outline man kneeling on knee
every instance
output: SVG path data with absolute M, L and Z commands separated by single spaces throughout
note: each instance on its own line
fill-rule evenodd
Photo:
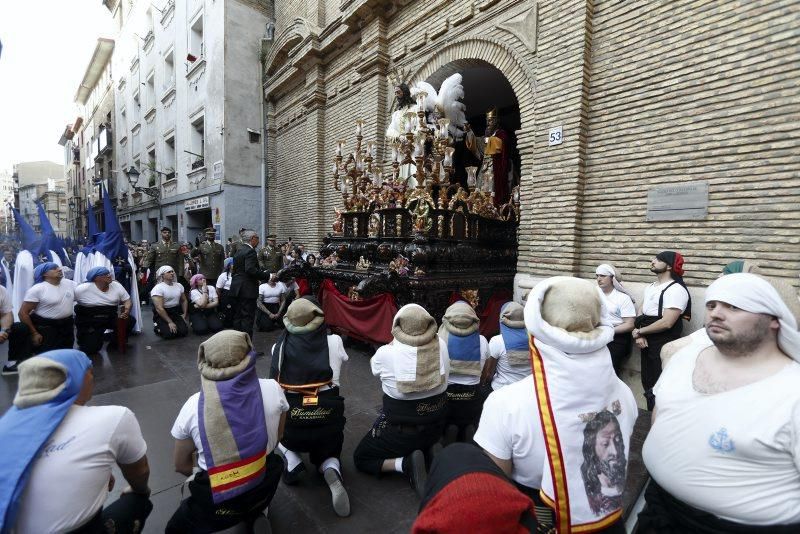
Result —
M 88 355 L 96 355 L 102 347 L 104 341 L 103 336 L 106 330 L 116 330 L 120 325 L 125 328 L 126 333 L 132 331 L 133 323 L 130 318 L 130 312 L 132 304 L 129 294 L 119 282 L 113 280 L 110 270 L 104 267 L 96 267 L 89 270 L 86 276 L 86 282 L 77 286 L 75 290 L 75 321 L 77 332 L 77 340 L 79 348 Z M 112 336 L 111 340 L 116 340 L 116 336 Z
M 200 345 L 197 364 L 201 375 L 201 390 L 186 401 L 170 431 L 175 440 L 174 458 L 176 471 L 189 477 L 194 471 L 193 456 L 196 452 L 198 471 L 188 485 L 190 494 L 181 504 L 168 523 L 165 532 L 216 532 L 244 522 L 253 523 L 270 503 L 277 488 L 282 470 L 282 460 L 273 452 L 282 435 L 286 412 L 289 407 L 283 392 L 276 381 L 257 378 L 255 365 L 256 355 L 248 335 L 242 332 L 226 330 L 216 334 Z

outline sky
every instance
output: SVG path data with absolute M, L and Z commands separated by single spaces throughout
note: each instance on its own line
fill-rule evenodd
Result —
M 110 13 L 99 0 L 0 0 L 0 40 L 3 44 L 0 59 L 0 171 L 11 171 L 13 165 L 20 162 L 46 160 L 64 163 L 63 148 L 57 142 L 68 123 L 72 123 L 80 113 L 80 108 L 74 102 L 74 97 L 93 53 L 98 37 L 113 37 L 113 23 Z

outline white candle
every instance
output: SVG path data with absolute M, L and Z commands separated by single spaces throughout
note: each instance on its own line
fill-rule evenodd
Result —
M 356 123 L 356 134 L 357 136 L 361 136 L 364 122 L 363 120 L 357 120 Z

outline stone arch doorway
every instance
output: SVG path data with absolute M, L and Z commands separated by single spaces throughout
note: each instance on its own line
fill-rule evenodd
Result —
M 477 136 L 483 136 L 486 128 L 486 112 L 493 107 L 498 109 L 499 124 L 511 138 L 510 153 L 513 171 L 509 191 L 520 182 L 521 160 L 515 133 L 521 129 L 521 116 L 519 102 L 511 84 L 502 71 L 487 61 L 480 59 L 459 59 L 443 65 L 429 75 L 425 80 L 438 89 L 446 78 L 455 73 L 461 74 L 465 94 L 463 101 L 466 107 L 467 120 Z M 456 150 L 455 178 L 460 181 L 466 181 L 465 166 L 479 164 L 466 150 Z

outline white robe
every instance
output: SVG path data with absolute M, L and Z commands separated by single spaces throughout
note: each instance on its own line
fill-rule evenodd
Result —
M 4 262 L 0 262 L 6 282 L 4 287 L 5 287 L 7 293 L 13 302 L 13 285 L 12 274 Z
M 12 297 L 12 306 L 15 321 L 19 321 L 18 313 L 27 291 L 34 283 L 34 271 L 33 258 L 30 252 L 26 250 L 23 250 L 18 253 L 16 261 Z M 60 267 L 62 266 L 61 260 L 55 252 L 51 250 L 50 252 L 54 262 Z

